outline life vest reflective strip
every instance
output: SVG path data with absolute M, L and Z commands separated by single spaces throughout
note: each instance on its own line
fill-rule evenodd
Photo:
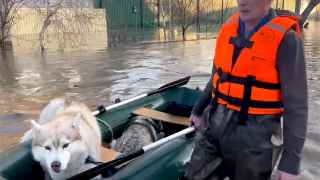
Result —
M 212 81 L 214 89 L 213 95 L 214 99 L 217 103 L 227 105 L 228 108 L 242 112 L 242 114 L 264 115 L 273 114 L 281 114 L 283 111 L 281 96 L 279 74 L 276 65 L 278 49 L 285 35 L 290 29 L 294 29 L 300 37 L 300 31 L 298 22 L 292 17 L 279 16 L 274 18 L 259 30 L 248 40 L 239 39 L 238 35 L 239 19 L 239 12 L 230 18 L 223 26 L 217 41 L 215 57 L 214 62 L 214 66 L 216 70 Z M 235 46 L 244 46 L 235 64 L 232 64 L 232 60 Z

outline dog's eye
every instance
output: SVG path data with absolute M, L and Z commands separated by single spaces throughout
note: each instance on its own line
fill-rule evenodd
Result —
M 69 145 L 69 143 L 67 143 L 63 145 L 63 149 L 67 148 Z
M 51 147 L 49 146 L 45 146 L 44 148 L 49 151 L 51 150 Z

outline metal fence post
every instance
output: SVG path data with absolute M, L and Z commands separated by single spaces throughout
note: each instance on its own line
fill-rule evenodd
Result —
M 196 19 L 197 33 L 201 32 L 200 31 L 200 0 L 197 0 L 197 19 Z
M 144 24 L 143 26 L 144 20 L 144 0 L 140 0 L 140 28 L 143 29 L 143 28 Z
M 158 23 L 157 27 L 160 28 L 160 0 L 157 0 L 157 25 Z
M 223 24 L 224 18 L 224 0 L 221 0 L 221 26 Z

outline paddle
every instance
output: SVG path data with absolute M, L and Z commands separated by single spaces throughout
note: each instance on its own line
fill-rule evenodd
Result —
M 164 85 L 159 88 L 137 96 L 127 100 L 111 105 L 107 107 L 101 106 L 98 107 L 98 110 L 93 112 L 93 116 L 94 114 L 95 116 L 102 112 L 110 110 L 115 108 L 129 103 L 145 97 L 149 96 L 166 91 L 167 90 L 177 87 L 187 84 L 191 77 L 192 76 L 188 76 L 183 78 L 182 78 Z
M 113 168 L 124 163 L 142 155 L 146 152 L 150 150 L 160 146 L 172 140 L 182 136 L 186 135 L 195 131 L 195 127 L 190 127 L 183 130 L 169 136 L 144 147 L 136 152 L 135 152 L 124 157 L 119 158 L 109 162 L 101 164 L 93 168 L 76 175 L 68 179 L 69 180 L 79 180 L 90 179 L 95 177 L 103 172 L 107 171 L 111 168 Z

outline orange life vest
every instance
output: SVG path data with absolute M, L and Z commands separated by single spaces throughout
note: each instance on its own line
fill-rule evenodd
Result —
M 216 51 L 214 61 L 215 74 L 212 81 L 214 89 L 213 96 L 215 102 L 225 105 L 229 108 L 246 114 L 259 115 L 266 115 L 281 114 L 283 111 L 281 96 L 281 89 L 279 77 L 279 73 L 277 69 L 277 51 L 286 33 L 291 29 L 295 30 L 300 37 L 300 30 L 298 22 L 295 17 L 283 16 L 277 16 L 259 29 L 247 42 L 241 44 L 245 46 L 242 50 L 235 64 L 233 66 L 233 55 L 235 47 L 239 41 L 238 35 L 239 19 L 239 12 L 230 18 L 223 26 L 216 43 Z

